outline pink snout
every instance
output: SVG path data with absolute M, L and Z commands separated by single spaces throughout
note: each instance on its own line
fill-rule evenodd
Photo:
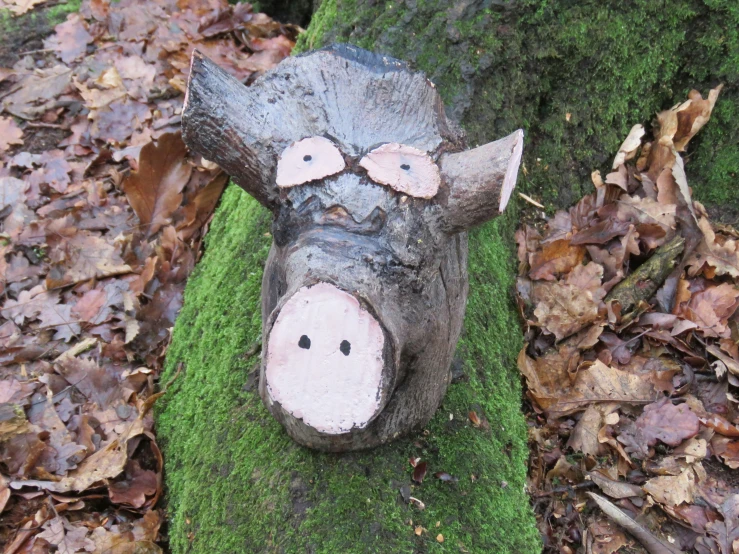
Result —
M 265 374 L 268 394 L 271 400 L 278 403 L 293 416 L 321 433 L 338 434 L 365 427 L 381 409 L 384 361 L 383 354 L 385 337 L 380 323 L 351 295 L 328 283 L 319 283 L 313 286 L 300 288 L 282 307 L 272 327 L 267 341 L 266 368 Z

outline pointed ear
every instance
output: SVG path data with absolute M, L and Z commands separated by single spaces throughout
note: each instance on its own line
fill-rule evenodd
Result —
M 523 130 L 518 130 L 504 138 L 484 145 L 474 149 L 452 154 L 444 154 L 440 159 L 439 163 L 443 180 L 447 188 L 446 198 L 441 201 L 443 209 L 442 224 L 445 231 L 452 233 L 463 231 L 482 223 L 500 214 L 505 209 L 516 183 L 523 147 Z
M 192 56 L 187 90 L 183 109 L 182 122 L 183 139 L 190 149 L 217 164 L 240 186 L 264 205 L 271 209 L 276 207 L 278 200 L 278 190 L 273 180 L 277 159 L 261 138 L 270 134 L 270 129 L 265 129 L 268 119 L 265 106 L 270 106 L 255 93 L 196 50 Z

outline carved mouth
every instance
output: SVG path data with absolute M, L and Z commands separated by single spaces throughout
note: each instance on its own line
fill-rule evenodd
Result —
M 270 399 L 303 423 L 324 434 L 339 434 L 366 427 L 383 408 L 385 377 L 385 335 L 379 322 L 355 297 L 328 283 L 320 283 L 301 288 L 285 302 L 274 321 L 268 337 L 265 364 L 266 386 Z

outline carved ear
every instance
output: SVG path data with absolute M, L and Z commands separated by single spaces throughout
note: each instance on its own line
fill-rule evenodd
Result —
M 216 163 L 230 175 L 236 183 L 268 208 L 275 208 L 278 200 L 278 190 L 273 181 L 273 177 L 277 160 L 264 137 L 270 137 L 271 129 L 265 109 L 269 104 L 240 82 L 196 50 L 192 56 L 187 90 L 182 115 L 183 140 L 191 150 Z
M 450 233 L 460 232 L 482 223 L 500 214 L 505 209 L 516 183 L 523 147 L 523 130 L 518 130 L 504 138 L 484 145 L 474 149 L 452 154 L 444 154 L 439 161 L 442 177 L 448 188 L 446 199 L 442 200 L 443 212 L 442 220 L 444 230 Z

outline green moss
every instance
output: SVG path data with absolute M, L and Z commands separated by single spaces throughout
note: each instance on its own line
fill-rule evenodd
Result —
M 54 26 L 65 21 L 69 14 L 79 11 L 81 0 L 67 0 L 49 8 L 46 12 L 46 16 L 50 25 Z
M 593 189 L 589 177 L 592 170 L 608 171 L 612 157 L 634 123 L 649 122 L 655 113 L 685 99 L 691 87 L 704 93 L 720 82 L 726 83 L 712 122 L 693 142 L 689 150 L 688 177 L 698 199 L 706 202 L 715 217 L 731 222 L 737 221 L 739 196 L 736 192 L 736 174 L 739 169 L 739 65 L 739 5 L 733 0 L 677 0 L 666 5 L 645 0 L 617 1 L 553 2 L 545 0 L 523 0 L 504 5 L 498 3 L 464 4 L 432 0 L 394 1 L 359 3 L 355 0 L 325 0 L 316 18 L 321 32 L 309 33 L 303 46 L 317 47 L 332 41 L 348 41 L 408 60 L 425 71 L 437 85 L 450 110 L 468 131 L 471 143 L 485 143 L 523 126 L 529 136 L 524 159 L 528 174 L 527 190 L 553 207 L 568 206 Z
M 368 452 L 343 455 L 321 454 L 296 446 L 263 407 L 255 388 L 243 387 L 258 366 L 258 354 L 246 359 L 244 353 L 259 337 L 261 272 L 269 244 L 267 213 L 235 186 L 228 189 L 208 234 L 206 254 L 188 283 L 185 305 L 176 325 L 165 380 L 180 362 L 185 369 L 158 409 L 158 433 L 165 455 L 172 552 L 315 552 L 320 553 L 458 551 L 461 544 L 471 552 L 525 553 L 538 551 L 538 539 L 525 495 L 526 429 L 519 410 L 521 389 L 514 358 L 521 342 L 515 312 L 509 308 L 513 274 L 509 250 L 499 238 L 510 231 L 504 220 L 476 231 L 470 262 L 471 278 L 470 313 L 461 345 L 469 381 L 452 385 L 443 405 L 427 430 L 425 448 L 414 447 L 414 437 Z M 459 483 L 445 483 L 430 477 L 411 493 L 428 505 L 423 513 L 402 502 L 398 488 L 411 482 L 408 458 L 414 454 L 428 460 L 431 472 L 445 471 L 459 478 Z M 471 408 L 491 421 L 490 431 L 472 428 L 466 415 Z M 417 538 L 410 521 L 430 530 Z M 434 539 L 439 532 L 446 537 L 443 545 Z

